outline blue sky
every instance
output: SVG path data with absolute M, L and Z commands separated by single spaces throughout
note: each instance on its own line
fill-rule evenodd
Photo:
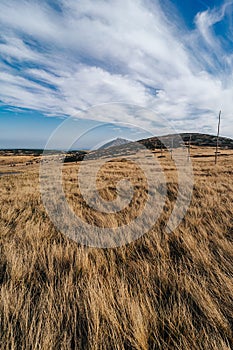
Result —
M 136 139 L 165 131 L 159 129 L 160 118 L 178 132 L 186 131 L 215 133 L 219 108 L 223 110 L 222 116 L 221 135 L 233 137 L 232 115 L 233 109 L 233 1 L 215 0 L 197 0 L 193 1 L 169 0 L 60 0 L 56 1 L 42 0 L 1 0 L 0 8 L 0 148 L 44 148 L 50 134 L 65 120 L 71 116 L 70 133 L 76 131 L 78 136 L 97 125 L 102 126 L 86 134 L 78 144 L 80 148 L 93 147 L 101 137 L 107 142 L 110 138 L 121 137 Z M 132 113 L 132 108 L 122 110 L 122 103 L 146 108 L 151 113 Z M 105 112 L 92 107 L 105 104 Z M 119 125 L 123 122 L 132 124 L 129 128 Z M 108 127 L 112 121 L 118 123 L 117 127 Z M 62 149 L 62 136 L 56 146 Z M 86 112 L 91 108 L 92 113 Z

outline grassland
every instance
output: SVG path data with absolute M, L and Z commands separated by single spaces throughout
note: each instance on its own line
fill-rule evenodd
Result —
M 0 215 L 1 245 L 0 268 L 1 298 L 1 349 L 91 349 L 144 349 L 231 350 L 233 345 L 233 151 L 224 150 L 218 164 L 214 166 L 213 148 L 192 148 L 192 158 L 195 180 L 191 204 L 185 217 L 174 233 L 166 233 L 164 228 L 174 205 L 177 193 L 177 176 L 175 167 L 168 154 L 160 159 L 167 181 L 168 194 L 163 213 L 158 221 L 150 231 L 136 241 L 126 246 L 109 249 L 88 248 L 80 245 L 58 232 L 46 213 L 41 201 L 39 189 L 39 165 L 32 156 L 22 157 L 0 156 L 0 173 L 12 171 L 20 174 L 0 176 L 0 188 L 1 210 Z M 146 196 L 146 186 L 140 173 L 119 160 L 106 166 L 99 175 L 98 186 L 103 197 L 111 200 L 115 195 L 115 180 L 128 174 L 136 184 L 135 205 L 131 206 L 131 213 L 125 212 L 110 219 L 100 213 L 94 213 L 83 203 L 75 178 L 79 164 L 64 165 L 64 187 L 70 204 L 76 213 L 89 223 L 101 226 L 125 222 L 136 216 Z M 11 169 L 12 163 L 17 165 Z

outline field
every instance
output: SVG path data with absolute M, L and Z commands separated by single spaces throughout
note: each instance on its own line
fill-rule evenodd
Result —
M 11 350 L 18 349 L 88 349 L 92 350 L 107 349 L 145 349 L 230 350 L 233 346 L 233 150 L 222 150 L 216 167 L 214 163 L 214 149 L 193 147 L 191 151 L 194 174 L 194 185 L 191 203 L 186 215 L 173 233 L 166 232 L 165 227 L 175 203 L 177 194 L 177 175 L 175 166 L 168 153 L 164 152 L 164 158 L 159 158 L 166 177 L 168 191 L 163 213 L 152 229 L 140 238 L 127 245 L 110 249 L 85 247 L 71 240 L 57 231 L 47 214 L 41 200 L 39 188 L 39 157 L 0 155 L 0 188 L 1 210 L 0 215 L 1 245 L 0 268 L 1 298 L 1 349 Z M 64 189 L 75 213 L 88 222 L 101 227 L 118 225 L 128 223 L 141 210 L 146 199 L 146 182 L 140 170 L 120 159 L 108 164 L 100 171 L 97 185 L 102 196 L 109 201 L 116 197 L 116 181 L 126 176 L 132 179 L 136 192 L 131 207 L 119 215 L 105 215 L 91 210 L 83 201 L 76 180 L 79 163 L 66 163 L 63 170 L 64 178 Z

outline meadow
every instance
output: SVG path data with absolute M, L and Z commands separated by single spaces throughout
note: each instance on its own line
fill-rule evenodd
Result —
M 214 148 L 193 147 L 191 151 L 194 174 L 194 184 L 191 204 L 184 218 L 174 232 L 166 232 L 165 227 L 175 202 L 177 194 L 177 176 L 175 166 L 167 152 L 160 160 L 167 182 L 167 195 L 163 213 L 150 231 L 132 243 L 116 248 L 92 248 L 81 245 L 57 231 L 46 212 L 41 199 L 39 187 L 39 164 L 33 156 L 0 156 L 0 173 L 19 172 L 13 175 L 7 174 L 0 177 L 0 197 L 1 203 L 0 220 L 1 244 L 0 267 L 1 301 L 1 332 L 0 347 L 5 350 L 28 349 L 86 349 L 90 350 L 129 349 L 145 349 L 230 350 L 233 345 L 233 150 L 222 150 L 217 165 L 214 165 Z M 76 180 L 79 163 L 68 163 L 63 166 L 64 188 L 67 198 L 75 213 L 87 222 L 101 227 L 118 225 L 129 222 L 141 209 L 146 199 L 146 183 L 140 170 L 119 159 L 106 165 L 99 174 L 98 187 L 101 194 L 106 200 L 112 200 L 116 195 L 116 181 L 127 175 L 134 182 L 135 194 L 132 206 L 120 214 L 109 216 L 91 210 L 83 201 Z

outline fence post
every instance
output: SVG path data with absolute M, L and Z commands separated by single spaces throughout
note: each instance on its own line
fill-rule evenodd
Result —
M 190 153 L 191 144 L 191 140 L 192 136 L 191 133 L 189 137 L 188 148 L 188 161 L 190 161 L 190 159 L 191 153 L 190 155 L 191 151 Z
M 173 137 L 172 137 L 170 149 L 171 159 L 173 159 L 173 150 L 174 144 Z
M 218 124 L 217 137 L 216 144 L 215 159 L 215 164 L 217 164 L 218 151 L 219 147 L 219 135 L 220 129 L 221 115 L 221 111 L 220 109 L 219 116 Z

